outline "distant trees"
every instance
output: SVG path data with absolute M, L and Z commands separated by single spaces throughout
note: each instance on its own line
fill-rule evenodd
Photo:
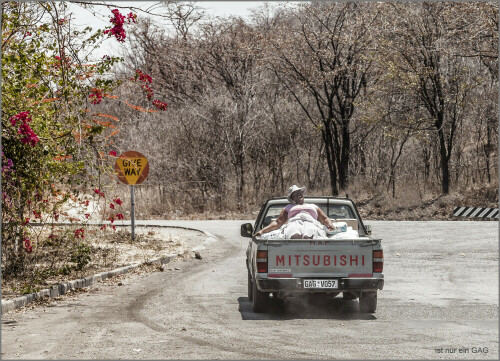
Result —
M 358 3 L 314 2 L 291 7 L 265 5 L 255 12 L 251 23 L 238 18 L 215 19 L 207 17 L 190 3 L 171 4 L 166 12 L 171 22 L 170 31 L 152 21 L 139 24 L 134 33 L 133 52 L 128 55 L 129 67 L 143 68 L 155 76 L 160 94 L 171 100 L 168 114 L 150 136 L 164 140 L 160 149 L 157 142 L 143 142 L 154 153 L 162 152 L 162 158 L 155 160 L 164 171 L 154 175 L 149 181 L 165 185 L 187 195 L 195 209 L 241 209 L 249 202 L 258 202 L 265 197 L 282 194 L 291 183 L 304 184 L 314 191 L 336 195 L 354 189 L 389 193 L 392 197 L 416 189 L 431 189 L 447 195 L 451 190 L 479 182 L 497 182 L 498 56 L 498 4 L 491 2 L 459 3 Z
M 449 193 L 450 185 L 450 162 L 458 130 L 467 115 L 470 98 L 474 89 L 480 85 L 482 73 L 477 59 L 465 58 L 461 46 L 467 42 L 463 38 L 469 39 L 473 34 L 469 25 L 462 27 L 453 16 L 459 16 L 463 10 L 461 4 L 447 3 L 428 3 L 418 4 L 392 4 L 387 7 L 387 17 L 394 28 L 386 36 L 387 42 L 386 57 L 396 73 L 398 82 L 409 90 L 414 97 L 415 106 L 426 110 L 429 119 L 422 119 L 421 128 L 433 127 L 437 133 L 441 174 L 441 188 L 443 193 Z

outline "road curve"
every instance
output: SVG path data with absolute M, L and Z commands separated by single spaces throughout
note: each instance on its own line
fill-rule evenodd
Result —
M 370 315 L 359 314 L 357 301 L 344 301 L 340 299 L 298 298 L 273 305 L 273 310 L 266 314 L 253 314 L 246 293 L 245 251 L 248 240 L 239 237 L 239 226 L 243 221 L 154 221 L 153 224 L 175 225 L 203 230 L 216 236 L 201 244 L 192 242 L 189 247 L 198 249 L 203 258 L 172 263 L 171 271 L 142 275 L 132 275 L 124 281 L 124 286 L 93 287 L 91 291 L 59 303 L 54 307 L 41 307 L 21 313 L 6 314 L 2 318 L 2 359 L 338 359 L 498 359 L 498 222 L 397 222 L 371 221 L 374 236 L 383 239 L 385 262 L 385 287 L 379 294 L 377 313 Z

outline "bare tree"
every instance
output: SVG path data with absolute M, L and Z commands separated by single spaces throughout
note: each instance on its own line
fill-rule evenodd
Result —
M 372 61 L 366 54 L 371 41 L 370 28 L 378 16 L 378 12 L 370 13 L 371 7 L 353 3 L 316 3 L 312 5 L 305 5 L 301 10 L 294 13 L 295 17 L 286 22 L 270 39 L 270 67 L 300 105 L 306 118 L 320 131 L 325 148 L 332 194 L 337 195 L 339 190 L 348 187 L 349 161 L 351 146 L 352 121 L 358 99 L 369 81 Z
M 437 133 L 439 148 L 442 193 L 447 194 L 450 188 L 450 161 L 457 131 L 465 114 L 466 102 L 472 91 L 478 84 L 478 80 L 470 73 L 471 65 L 454 51 L 455 36 L 463 36 L 467 34 L 458 34 L 453 31 L 453 20 L 449 13 L 458 11 L 456 3 L 420 3 L 418 4 L 390 4 L 387 8 L 393 10 L 393 16 L 387 19 L 392 23 L 396 30 L 391 30 L 386 36 L 391 45 L 387 48 L 391 53 L 392 61 L 389 62 L 400 80 L 416 96 L 420 106 L 427 111 L 429 118 L 427 123 L 434 128 Z

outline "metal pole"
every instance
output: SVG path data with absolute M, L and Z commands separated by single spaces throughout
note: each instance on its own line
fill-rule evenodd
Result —
M 131 238 L 133 242 L 135 239 L 135 200 L 134 189 L 134 185 L 131 185 Z

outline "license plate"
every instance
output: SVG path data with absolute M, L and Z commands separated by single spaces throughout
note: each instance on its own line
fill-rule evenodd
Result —
M 304 280 L 304 288 L 315 288 L 330 289 L 334 289 L 338 288 L 338 282 L 337 278 L 332 280 Z

